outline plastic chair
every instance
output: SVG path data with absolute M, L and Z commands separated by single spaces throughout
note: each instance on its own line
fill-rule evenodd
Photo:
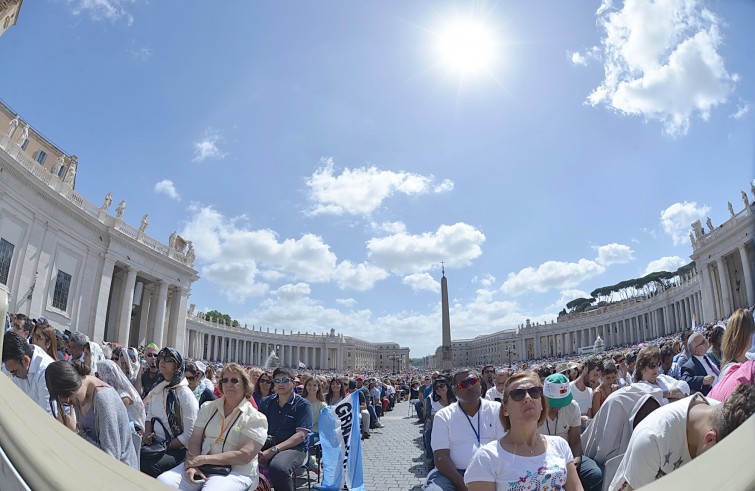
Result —
M 306 451 L 302 463 L 298 467 L 296 472 L 292 473 L 292 480 L 294 489 L 298 488 L 297 487 L 296 482 L 297 476 L 298 478 L 299 471 L 303 470 L 306 472 L 307 486 L 307 490 L 311 491 L 311 483 L 310 470 L 307 465 L 309 458 L 309 449 Z

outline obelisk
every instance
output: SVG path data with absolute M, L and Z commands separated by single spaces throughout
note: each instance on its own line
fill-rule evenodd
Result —
M 452 356 L 451 343 L 450 322 L 448 294 L 447 280 L 445 276 L 444 266 L 442 262 L 442 277 L 441 281 L 442 299 L 442 347 L 441 351 L 442 355 L 442 360 L 441 367 L 442 371 L 451 373 L 452 367 Z

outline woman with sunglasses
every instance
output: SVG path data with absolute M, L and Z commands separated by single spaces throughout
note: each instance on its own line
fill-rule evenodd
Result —
M 338 377 L 335 377 L 330 380 L 329 384 L 329 390 L 325 398 L 327 405 L 333 405 L 337 404 L 346 397 L 346 388 L 343 383 Z
M 450 380 L 444 376 L 439 376 L 433 383 L 431 397 L 432 403 L 430 409 L 430 414 L 426 422 L 426 428 L 424 436 L 425 449 L 427 457 L 433 459 L 431 441 L 433 419 L 436 413 L 441 409 L 456 401 L 457 400 L 450 386 Z
M 656 346 L 646 346 L 638 352 L 633 381 L 635 383 L 643 383 L 648 384 L 662 391 L 663 397 L 662 403 L 665 404 L 683 398 L 690 393 L 689 385 L 685 382 L 667 375 L 659 374 L 659 370 L 661 357 L 659 348 Z
M 201 407 L 206 401 L 213 401 L 217 399 L 212 390 L 206 385 L 204 378 L 204 373 L 195 362 L 186 362 L 184 371 L 184 375 L 188 383 L 189 388 L 191 389 L 198 401 L 199 407 Z
M 149 393 L 144 400 L 147 410 L 143 445 L 151 445 L 155 440 L 169 442 L 167 449 L 163 455 L 157 459 L 141 459 L 141 471 L 155 477 L 183 462 L 190 437 L 192 433 L 199 408 L 198 403 L 184 376 L 185 367 L 183 358 L 177 350 L 167 347 L 158 352 L 158 367 L 161 380 Z M 163 424 L 155 422 L 155 426 L 151 425 L 154 417 Z
M 545 420 L 548 408 L 538 374 L 531 372 L 519 372 L 509 378 L 504 391 L 499 418 L 507 433 L 501 438 L 484 445 L 478 449 L 467 468 L 464 479 L 469 491 L 497 491 L 515 489 L 564 489 L 568 491 L 583 491 L 568 443 L 560 437 L 538 434 L 538 428 Z
M 48 324 L 36 324 L 32 331 L 32 343 L 42 348 L 54 361 L 58 361 L 58 349 L 56 332 L 54 328 Z
M 45 371 L 45 378 L 49 394 L 51 409 L 54 405 L 53 412 L 63 424 L 83 437 L 114 458 L 135 469 L 139 467 L 131 435 L 129 417 L 119 395 L 114 389 L 91 374 L 89 366 L 79 361 L 72 363 L 60 360 L 49 364 Z M 66 413 L 66 407 L 71 409 Z
M 230 363 L 222 369 L 218 383 L 218 388 L 222 395 L 219 399 L 209 402 L 201 407 L 188 445 L 188 452 L 185 461 L 159 476 L 158 480 L 174 488 L 189 490 L 196 490 L 204 487 L 231 491 L 253 489 L 258 485 L 258 463 L 257 456 L 267 437 L 267 419 L 253 407 L 249 401 L 253 387 L 246 370 L 236 363 Z
M 258 408 L 263 398 L 273 394 L 273 383 L 271 375 L 267 372 L 263 372 L 259 377 L 257 383 L 254 387 L 254 392 L 253 390 L 252 396 Z

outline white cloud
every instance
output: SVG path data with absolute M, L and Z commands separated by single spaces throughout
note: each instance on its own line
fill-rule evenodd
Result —
M 592 260 L 584 259 L 574 262 L 548 261 L 535 268 L 529 266 L 516 273 L 510 273 L 500 289 L 503 293 L 514 295 L 519 295 L 527 291 L 533 291 L 542 293 L 552 289 L 564 289 L 571 288 L 594 276 L 605 272 L 605 267 Z
M 402 233 L 406 231 L 406 227 L 404 223 L 399 221 L 394 222 L 385 222 L 381 223 L 371 222 L 370 226 L 373 231 L 379 233 L 384 233 L 395 234 Z
M 164 194 L 173 200 L 180 201 L 180 196 L 177 191 L 172 181 L 168 179 L 165 179 L 155 184 L 154 191 L 159 194 Z
M 597 247 L 598 255 L 595 261 L 604 266 L 609 266 L 615 264 L 621 264 L 629 262 L 634 259 L 634 251 L 629 246 L 616 243 L 609 244 Z
M 571 55 L 571 60 L 573 64 L 578 65 L 586 66 L 587 64 L 587 60 L 585 56 L 578 52 L 573 52 Z
M 678 256 L 666 256 L 649 262 L 643 274 L 644 275 L 655 272 L 664 271 L 672 272 L 677 270 L 680 267 L 690 262 Z
M 436 280 L 428 273 L 424 272 L 425 273 L 417 273 L 405 276 L 403 279 L 403 284 L 410 286 L 414 291 L 425 290 L 436 292 L 440 292 L 441 288 L 440 282 Z
M 331 214 L 369 215 L 379 207 L 385 199 L 396 193 L 402 193 L 409 196 L 425 194 L 431 191 L 438 192 L 450 191 L 453 187 L 453 183 L 447 179 L 433 188 L 434 177 L 403 172 L 383 171 L 375 167 L 350 169 L 345 168 L 340 175 L 334 175 L 334 162 L 330 159 L 325 159 L 320 167 L 305 182 L 310 189 L 310 199 L 313 203 L 312 215 Z
M 86 14 L 93 20 L 97 21 L 106 20 L 111 22 L 115 22 L 122 19 L 130 26 L 135 18 L 128 12 L 127 8 L 134 4 L 136 0 L 66 0 L 71 9 L 72 14 L 77 16 L 82 14 Z
M 268 282 L 279 281 L 287 278 L 310 282 L 336 282 L 339 287 L 363 291 L 372 287 L 374 283 L 386 278 L 388 274 L 385 270 L 368 263 L 354 264 L 348 260 L 338 263 L 337 257 L 320 237 L 313 234 L 305 234 L 297 239 L 280 239 L 274 231 L 267 229 L 254 230 L 245 225 L 245 217 L 228 218 L 210 207 L 192 207 L 193 215 L 181 233 L 182 237 L 193 241 L 202 276 L 219 285 L 223 293 L 229 298 L 237 301 L 266 292 L 269 288 Z
M 484 287 L 489 288 L 494 285 L 496 281 L 496 277 L 489 273 L 487 273 L 481 276 L 475 276 L 471 279 L 473 283 L 478 283 Z
M 346 307 L 351 307 L 355 306 L 357 303 L 356 299 L 350 298 L 339 298 L 335 299 L 336 302 L 337 303 Z
M 221 151 L 218 145 L 223 139 L 222 135 L 216 130 L 210 129 L 206 130 L 203 138 L 198 141 L 193 143 L 194 149 L 194 157 L 192 160 L 195 162 L 202 162 L 208 159 L 217 160 L 223 160 L 228 154 L 225 152 Z
M 662 225 L 665 232 L 672 237 L 674 245 L 679 245 L 683 244 L 688 240 L 687 236 L 691 228 L 691 224 L 696 220 L 705 217 L 711 208 L 704 205 L 698 206 L 696 202 L 685 202 L 681 203 L 676 202 L 661 212 L 660 219 Z
M 137 61 L 146 62 L 151 58 L 152 54 L 151 49 L 147 47 L 137 48 L 128 48 L 128 52 L 132 59 Z
M 368 255 L 375 265 L 398 274 L 410 274 L 437 268 L 441 261 L 446 261 L 447 267 L 459 267 L 467 265 L 482 254 L 481 244 L 485 241 L 485 235 L 473 226 L 461 222 L 453 225 L 441 225 L 435 233 L 427 232 L 420 235 L 410 235 L 406 233 L 400 233 L 385 237 L 373 238 L 367 242 Z
M 604 105 L 624 114 L 633 115 L 661 122 L 666 133 L 672 135 L 686 135 L 692 117 L 696 115 L 707 121 L 713 108 L 725 102 L 734 89 L 739 75 L 728 73 L 723 59 L 717 51 L 722 42 L 719 28 L 720 20 L 698 0 L 676 1 L 626 0 L 621 11 L 612 7 L 612 0 L 605 0 L 595 15 L 604 32 L 602 43 L 605 79 L 589 96 L 587 102 L 593 106 Z
M 729 116 L 733 119 L 739 119 L 741 118 L 748 113 L 749 113 L 750 108 L 749 104 L 745 103 L 737 106 L 737 111 L 732 114 Z

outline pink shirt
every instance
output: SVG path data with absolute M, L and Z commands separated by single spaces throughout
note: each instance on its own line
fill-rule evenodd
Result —
M 739 385 L 746 384 L 752 384 L 755 377 L 755 360 L 749 360 L 744 363 L 735 363 L 730 366 L 722 379 L 712 388 L 707 397 L 723 402 Z

